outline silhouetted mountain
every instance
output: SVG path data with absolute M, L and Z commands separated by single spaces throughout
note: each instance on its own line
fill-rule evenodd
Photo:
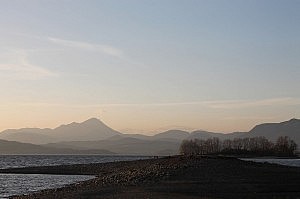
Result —
M 52 148 L 63 149 L 70 149 L 79 151 L 86 150 L 99 150 L 104 149 L 119 154 L 159 155 L 170 155 L 178 153 L 178 151 L 180 144 L 183 139 L 206 139 L 214 137 L 217 137 L 223 140 L 228 139 L 263 136 L 270 140 L 274 141 L 280 136 L 288 136 L 294 140 L 300 147 L 300 120 L 294 119 L 279 123 L 267 123 L 258 125 L 248 132 L 236 132 L 228 134 L 218 133 L 203 131 L 196 131 L 189 133 L 185 131 L 177 130 L 171 130 L 151 136 L 136 134 L 122 134 L 108 127 L 98 119 L 93 118 L 81 123 L 72 123 L 67 125 L 63 125 L 54 129 L 31 129 L 7 130 L 0 133 L 0 138 L 4 138 L 26 142 L 39 143 L 39 144 L 52 143 L 42 146 L 46 148 L 39 149 L 37 145 L 31 145 L 33 152 L 49 150 L 55 150 Z
M 226 134 L 220 133 L 209 132 L 200 130 L 198 131 L 194 131 L 189 135 L 188 139 L 206 139 L 214 137 L 219 137 L 217 138 L 223 139 Z
M 38 144 L 42 144 L 58 141 L 55 138 L 50 136 L 52 129 L 48 129 L 30 128 L 23 128 L 21 129 L 9 129 L 4 131 L 0 133 L 0 139 L 4 139 L 5 140 L 21 142 L 28 143 Z
M 268 139 L 274 141 L 280 136 L 288 136 L 292 139 L 295 140 L 300 146 L 300 120 L 298 119 L 291 119 L 291 120 L 278 123 L 269 123 L 261 124 L 256 126 L 251 130 L 247 133 L 243 134 L 244 138 L 246 136 L 256 137 L 257 136 L 264 136 Z
M 276 139 L 280 136 L 287 136 L 294 140 L 300 147 L 300 120 L 298 119 L 291 119 L 291 120 L 278 123 L 268 123 L 260 124 L 256 126 L 251 130 L 248 132 L 236 132 L 227 134 L 202 131 L 198 131 L 192 132 L 188 139 L 192 139 L 196 138 L 201 139 L 205 139 L 213 137 L 217 137 L 221 139 L 232 139 L 236 138 L 255 137 L 263 136 L 272 141 L 276 141 Z
M 12 129 L 6 130 L 0 133 L 0 139 L 36 144 L 43 144 L 62 141 L 84 141 L 101 140 L 106 139 L 112 136 L 117 135 L 122 134 L 112 129 L 96 118 L 93 118 L 86 121 L 79 123 L 74 122 L 70 124 L 60 126 L 54 129 L 25 128 L 21 129 Z
M 0 140 L 0 154 L 113 154 L 113 153 L 107 150 L 98 149 L 78 150 L 71 149 L 67 148 L 54 148 L 43 146 L 26 143 L 22 143 L 13 141 Z
M 46 146 L 54 147 L 59 148 L 70 148 L 78 150 L 81 149 L 96 149 L 103 148 L 118 154 L 135 155 L 172 155 L 178 153 L 178 148 L 182 140 L 177 140 L 176 142 L 172 141 L 158 140 L 143 140 L 135 138 L 125 137 L 126 138 L 119 137 L 115 137 L 111 139 L 96 141 L 81 141 L 67 142 L 53 143 L 45 145 Z
M 121 134 L 113 136 L 107 139 L 112 140 L 116 140 L 125 138 L 129 137 L 130 138 L 134 138 L 144 140 L 149 140 L 153 138 L 154 137 L 150 136 L 139 134 Z
M 106 139 L 115 135 L 117 135 L 122 134 L 112 129 L 99 120 L 95 118 L 92 118 L 88 120 L 81 123 L 76 123 L 74 122 L 70 124 L 66 125 L 62 125 L 54 129 L 50 136 L 52 136 L 59 140 L 68 141 L 84 141 L 101 140 Z
M 170 130 L 168 131 L 154 135 L 152 138 L 155 139 L 173 139 L 182 140 L 188 138 L 189 134 L 188 132 L 180 130 Z

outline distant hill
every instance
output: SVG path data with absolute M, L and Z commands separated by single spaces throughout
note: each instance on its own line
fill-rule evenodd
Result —
M 0 139 L 2 139 L 12 141 L 22 142 L 26 143 L 41 144 L 58 141 L 54 137 L 50 136 L 52 131 L 52 129 L 48 129 L 30 128 L 23 128 L 21 129 L 9 129 L 1 132 L 0 135 Z
M 81 123 L 76 123 L 74 122 L 70 124 L 66 125 L 62 125 L 54 129 L 50 136 L 52 136 L 60 140 L 69 141 L 84 141 L 101 140 L 106 139 L 115 135 L 120 135 L 121 133 L 117 131 L 114 130 L 106 125 L 101 121 L 100 120 L 95 118 L 91 118 L 91 119 L 85 121 Z
M 261 124 L 256 126 L 251 130 L 249 132 L 242 135 L 243 137 L 248 136 L 253 137 L 260 136 L 264 136 L 270 140 L 274 141 L 280 136 L 288 136 L 292 139 L 296 141 L 300 148 L 300 120 L 298 119 L 291 119 L 291 120 L 278 123 L 269 123 Z
M 112 129 L 99 120 L 95 118 L 90 119 L 85 121 L 81 123 L 74 122 L 70 124 L 60 126 L 54 129 L 25 128 L 19 129 L 12 129 L 6 130 L 0 133 L 0 139 L 36 144 L 43 144 L 55 142 L 66 141 L 84 141 L 101 140 L 106 139 L 112 136 L 116 135 L 120 135 L 121 133 Z
M 179 130 L 170 130 L 168 131 L 154 135 L 154 136 L 151 137 L 154 139 L 173 139 L 182 140 L 188 138 L 189 134 L 190 133 L 185 131 Z
M 218 133 L 205 131 L 200 130 L 189 133 L 184 131 L 176 130 L 172 130 L 162 133 L 156 135 L 151 138 L 166 138 L 173 139 L 177 137 L 177 139 L 206 139 L 214 137 L 217 137 L 223 140 L 226 139 L 242 138 L 249 137 L 254 137 L 263 136 L 272 141 L 276 141 L 279 136 L 287 136 L 294 140 L 298 145 L 300 149 L 300 119 L 292 119 L 287 121 L 276 123 L 265 123 L 257 125 L 252 129 L 248 132 L 235 132 L 226 134 L 222 133 Z
M 222 133 L 217 133 L 205 131 L 199 130 L 200 131 L 195 131 L 191 132 L 191 133 L 188 138 L 189 139 L 207 139 L 213 137 L 217 137 L 221 139 L 225 139 L 223 138 L 227 135 Z
M 292 119 L 288 121 L 277 123 L 267 123 L 258 125 L 248 132 L 236 132 L 227 134 L 203 131 L 202 130 L 194 131 L 190 133 L 182 130 L 171 130 L 157 134 L 153 136 L 149 136 L 140 134 L 123 134 L 112 129 L 96 118 L 93 118 L 81 123 L 73 123 L 65 125 L 62 125 L 54 129 L 49 129 L 27 128 L 15 130 L 6 130 L 0 133 L 0 139 L 4 139 L 37 144 L 43 144 L 42 146 L 30 145 L 34 153 L 40 151 L 43 153 L 48 150 L 52 150 L 51 153 L 59 153 L 54 150 L 74 150 L 78 153 L 89 150 L 108 150 L 106 151 L 119 154 L 158 155 L 170 155 L 177 154 L 181 141 L 185 139 L 206 139 L 214 137 L 217 137 L 223 140 L 228 139 L 251 137 L 264 136 L 270 140 L 274 141 L 280 136 L 288 136 L 294 140 L 295 140 L 300 148 L 300 120 L 296 119 Z M 75 153 L 74 151 L 70 151 L 70 153 Z
M 125 137 L 117 137 L 119 138 L 114 137 L 114 139 L 110 139 L 97 141 L 80 141 L 66 142 L 54 143 L 43 145 L 48 147 L 63 148 L 70 148 L 78 150 L 87 149 L 99 149 L 99 148 L 108 150 L 118 154 L 131 155 L 173 155 L 178 153 L 179 146 L 182 140 L 171 141 L 161 140 L 143 140 L 135 138 Z
M 107 150 L 97 149 L 78 150 L 66 148 L 55 148 L 37 145 L 26 143 L 22 143 L 14 141 L 12 141 L 0 140 L 0 154 L 115 154 Z

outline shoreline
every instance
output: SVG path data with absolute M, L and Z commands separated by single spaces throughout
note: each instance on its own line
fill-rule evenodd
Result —
M 236 158 L 224 157 L 202 156 L 172 156 L 152 159 L 104 163 L 87 164 L 21 168 L 1 169 L 0 173 L 44 174 L 83 175 L 92 175 L 97 177 L 90 180 L 68 185 L 60 188 L 43 190 L 26 195 L 12 196 L 9 198 L 119 198 L 226 198 L 239 198 L 243 197 L 250 198 L 300 198 L 300 168 L 264 163 L 259 163 L 240 160 Z

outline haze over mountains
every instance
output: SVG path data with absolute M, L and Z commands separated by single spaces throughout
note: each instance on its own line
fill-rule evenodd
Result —
M 0 154 L 89 154 L 114 154 L 159 155 L 170 155 L 178 153 L 178 149 L 183 139 L 206 139 L 212 137 L 217 137 L 221 139 L 226 139 L 263 136 L 274 141 L 280 136 L 288 136 L 293 139 L 300 145 L 300 120 L 294 119 L 279 123 L 267 123 L 258 125 L 248 132 L 236 132 L 228 134 L 200 131 L 189 132 L 178 130 L 171 130 L 157 134 L 153 136 L 149 136 L 138 134 L 124 134 L 112 129 L 96 118 L 92 118 L 81 123 L 73 123 L 60 126 L 54 129 L 25 128 L 21 129 L 12 129 L 6 130 L 0 133 Z
M 67 148 L 55 148 L 44 146 L 36 145 L 28 143 L 24 143 L 12 141 L 0 140 L 0 154 L 115 154 L 107 150 L 97 149 L 93 149 L 79 150 Z
M 54 129 L 45 128 L 47 129 L 32 128 L 12 129 L 6 130 L 0 133 L 0 139 L 36 144 L 44 144 L 53 142 L 66 141 L 85 141 L 102 140 L 110 137 L 116 135 L 120 135 L 121 133 L 114 130 L 107 126 L 99 120 L 95 118 L 90 119 L 85 121 L 81 123 L 74 122 L 66 125 L 62 125 Z

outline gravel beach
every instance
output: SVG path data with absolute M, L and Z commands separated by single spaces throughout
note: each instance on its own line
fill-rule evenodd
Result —
M 234 158 L 201 156 L 173 156 L 168 157 L 144 160 L 80 165 L 71 165 L 23 168 L 7 169 L 0 170 L 0 173 L 44 174 L 60 174 L 93 175 L 97 177 L 94 179 L 66 186 L 61 188 L 45 190 L 29 194 L 30 195 L 14 196 L 10 198 L 79 198 L 102 198 L 106 199 L 119 198 L 125 199 L 138 198 L 181 198 L 185 199 L 202 198 L 290 198 L 300 198 L 300 168 L 276 165 L 275 164 L 248 162 Z

